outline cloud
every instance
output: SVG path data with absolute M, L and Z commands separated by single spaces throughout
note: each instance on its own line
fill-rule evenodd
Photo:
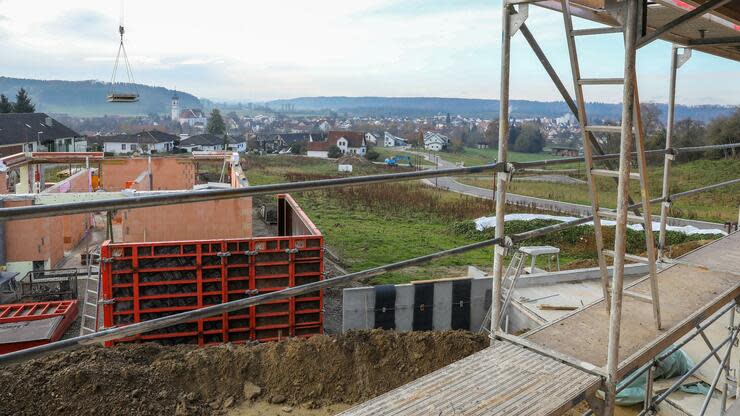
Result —
M 88 40 L 104 38 L 113 30 L 118 26 L 115 20 L 101 13 L 94 10 L 84 9 L 78 9 L 66 12 L 49 20 L 46 25 L 43 26 L 48 34 L 52 36 L 57 36 L 62 35 L 74 38 Z

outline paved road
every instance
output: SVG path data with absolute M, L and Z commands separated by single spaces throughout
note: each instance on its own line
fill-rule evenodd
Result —
M 590 206 L 546 199 L 522 195 L 507 193 L 506 198 L 507 203 L 511 204 L 583 217 L 592 215 Z M 478 187 L 461 183 L 450 177 L 440 177 L 442 178 L 425 179 L 421 182 L 454 192 L 476 197 L 488 199 L 495 199 L 493 190 Z M 724 225 L 710 222 L 669 217 L 668 221 L 668 225 L 677 226 L 684 226 L 688 225 L 693 226 L 699 229 L 724 229 Z M 433 163 L 437 159 L 439 168 L 456 167 L 454 163 L 442 159 L 435 155 L 431 155 L 431 161 L 428 153 L 412 152 L 422 156 Z M 660 221 L 660 216 L 653 216 L 653 221 Z

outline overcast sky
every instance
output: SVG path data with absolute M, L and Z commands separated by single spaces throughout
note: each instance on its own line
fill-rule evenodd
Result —
M 124 5 L 127 48 L 137 82 L 187 91 L 201 97 L 222 100 L 261 100 L 321 95 L 434 96 L 476 98 L 499 98 L 500 1 L 488 0 L 317 0 L 312 2 L 287 0 L 257 1 L 127 0 Z M 88 79 L 109 80 L 118 43 L 119 2 L 114 0 L 0 0 L 0 75 L 29 78 L 79 80 Z M 691 61 L 680 70 L 678 102 L 686 104 L 740 104 L 740 64 L 696 52 Z M 513 41 L 511 98 L 560 101 L 559 95 L 519 33 Z M 666 102 L 671 45 L 660 41 L 639 51 L 640 94 L 643 101 Z M 569 87 L 571 84 L 561 15 L 534 7 L 527 23 Z M 622 59 L 620 35 L 607 38 L 584 40 L 580 45 L 594 45 L 590 50 L 580 49 L 583 77 L 621 76 Z M 621 95 L 620 86 L 590 87 L 586 94 L 589 101 L 619 102 Z

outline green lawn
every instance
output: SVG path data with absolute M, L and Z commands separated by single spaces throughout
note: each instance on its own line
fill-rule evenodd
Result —
M 720 222 L 736 221 L 740 204 L 740 183 L 715 190 L 703 192 L 691 196 L 675 199 L 670 215 L 685 218 Z M 740 161 L 732 159 L 700 160 L 683 163 L 674 163 L 671 174 L 672 182 L 672 194 L 733 179 L 740 178 Z M 508 189 L 512 193 L 587 205 L 591 204 L 586 184 L 556 184 L 544 182 L 514 181 Z M 601 205 L 611 208 L 616 207 L 616 184 L 611 178 L 598 178 L 599 196 Z M 662 192 L 662 164 L 651 166 L 649 172 L 651 198 L 659 197 Z M 464 183 L 490 189 L 493 185 L 493 181 L 490 177 L 467 177 L 458 180 Z M 633 189 L 631 193 L 634 200 L 639 202 L 639 189 Z M 652 212 L 659 213 L 661 209 L 657 203 Z

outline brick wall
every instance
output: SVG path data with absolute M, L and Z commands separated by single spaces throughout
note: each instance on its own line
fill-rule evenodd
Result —
M 154 182 L 153 190 L 185 190 L 192 189 L 195 184 L 195 164 L 193 160 L 182 158 L 152 158 L 152 167 Z M 148 162 L 146 158 L 127 159 L 122 158 L 118 159 L 107 159 L 102 162 L 102 186 L 107 191 L 117 191 L 124 189 L 127 181 L 134 181 L 140 174 L 148 169 Z

